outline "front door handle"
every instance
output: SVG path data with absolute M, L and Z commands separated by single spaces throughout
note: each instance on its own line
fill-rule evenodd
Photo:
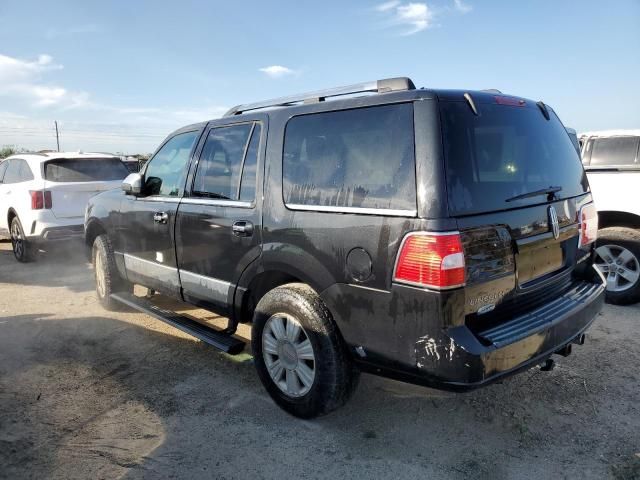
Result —
M 252 236 L 253 232 L 253 224 L 248 221 L 236 221 L 232 226 L 232 231 L 234 235 L 241 237 L 248 237 Z
M 167 224 L 169 218 L 168 213 L 164 212 L 156 212 L 153 217 L 155 223 L 163 224 Z

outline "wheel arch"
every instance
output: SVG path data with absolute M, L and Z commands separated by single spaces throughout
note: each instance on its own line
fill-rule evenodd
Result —
M 308 285 L 303 279 L 291 272 L 277 269 L 257 272 L 253 277 L 246 288 L 238 288 L 236 292 L 235 311 L 235 315 L 239 322 L 248 323 L 252 320 L 254 311 L 257 304 L 264 295 L 275 288 L 290 283 L 304 283 Z
M 277 243 L 263 244 L 263 251 L 259 260 L 254 262 L 247 267 L 240 277 L 234 294 L 233 309 L 234 318 L 243 323 L 251 321 L 255 307 L 260 299 L 269 291 L 279 286 L 289 283 L 303 283 L 307 285 L 319 294 L 330 286 L 336 283 L 336 279 L 321 261 L 302 249 L 293 245 Z
M 11 227 L 11 223 L 13 219 L 13 218 L 18 217 L 18 215 L 16 211 L 13 207 L 11 207 L 8 209 L 7 216 L 7 223 L 9 230 Z
M 621 211 L 599 211 L 598 216 L 599 228 L 618 227 L 625 227 L 637 229 L 640 229 L 640 216 L 629 212 Z
M 97 219 L 93 218 L 88 220 L 85 229 L 85 244 L 90 248 L 91 248 L 95 240 L 99 235 L 107 233 L 107 230 L 103 224 Z

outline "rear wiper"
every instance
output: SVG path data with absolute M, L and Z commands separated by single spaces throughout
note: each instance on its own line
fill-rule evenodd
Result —
M 504 201 L 509 202 L 518 200 L 537 196 L 542 195 L 548 195 L 548 202 L 554 199 L 556 193 L 562 190 L 562 187 L 558 186 L 549 186 L 549 187 L 537 190 L 530 192 L 517 195 L 509 198 Z

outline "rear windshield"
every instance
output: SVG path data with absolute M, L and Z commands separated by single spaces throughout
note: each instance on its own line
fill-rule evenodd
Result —
M 611 165 L 616 166 L 635 165 L 640 137 L 626 136 L 621 137 L 597 138 L 593 145 L 590 164 L 592 166 L 606 166 Z
M 536 104 L 523 107 L 493 104 L 478 104 L 480 114 L 476 116 L 466 102 L 440 102 L 450 215 L 462 215 L 494 211 L 546 202 L 551 197 L 544 194 L 514 200 L 515 196 L 547 189 L 556 190 L 555 198 L 560 199 L 576 196 L 588 191 L 588 184 L 579 156 L 562 124 L 551 110 L 551 119 L 547 121 Z
M 104 181 L 123 180 L 129 173 L 127 167 L 118 159 L 59 159 L 47 162 L 45 165 L 45 180 L 53 182 L 81 182 Z

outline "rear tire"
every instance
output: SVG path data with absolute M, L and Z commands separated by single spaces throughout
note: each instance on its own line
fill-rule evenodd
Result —
M 34 260 L 36 249 L 31 243 L 27 241 L 20 221 L 16 215 L 11 221 L 10 232 L 12 247 L 14 255 L 17 261 L 23 263 L 27 263 Z
M 112 293 L 133 293 L 133 284 L 122 278 L 119 273 L 115 261 L 115 257 L 111 243 L 107 235 L 103 234 L 96 237 L 92 250 L 92 261 L 94 268 L 96 287 L 96 294 L 101 305 L 106 309 L 112 311 L 122 310 L 123 306 L 111 298 Z
M 307 419 L 327 414 L 345 404 L 355 391 L 360 373 L 353 364 L 349 353 L 328 309 L 314 290 L 305 284 L 293 283 L 272 289 L 259 301 L 253 317 L 252 344 L 255 365 L 259 376 L 268 393 L 279 406 L 294 416 Z
M 640 301 L 640 232 L 631 228 L 623 227 L 610 227 L 599 230 L 596 245 L 596 265 L 607 280 L 606 300 L 610 303 L 620 305 L 627 305 Z

